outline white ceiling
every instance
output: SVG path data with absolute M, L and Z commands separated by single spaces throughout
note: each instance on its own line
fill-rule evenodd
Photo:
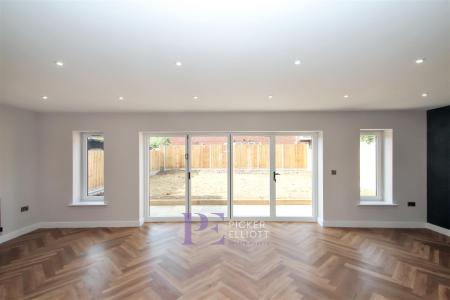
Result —
M 450 104 L 450 1 L 317 1 L 211 0 L 189 1 L 9 1 L 0 1 L 0 85 L 0 102 L 39 111 L 246 111 L 420 109 Z M 413 63 L 418 57 L 426 57 L 426 63 L 419 65 Z M 55 60 L 64 60 L 64 68 L 56 68 Z M 296 59 L 302 60 L 301 66 L 293 64 Z M 427 98 L 420 97 L 423 92 L 430 93 Z M 180 68 L 174 64 L 178 61 L 184 63 Z M 49 96 L 47 101 L 41 100 L 42 95 Z

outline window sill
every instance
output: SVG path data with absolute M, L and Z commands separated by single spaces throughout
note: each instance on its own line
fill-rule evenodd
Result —
M 360 201 L 358 205 L 359 206 L 392 206 L 398 206 L 398 204 L 390 202 L 378 201 Z
M 107 206 L 107 203 L 103 201 L 85 201 L 81 202 L 78 202 L 70 203 L 68 206 L 101 206 Z

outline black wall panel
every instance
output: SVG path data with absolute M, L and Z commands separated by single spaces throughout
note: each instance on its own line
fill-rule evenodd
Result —
M 440 108 L 431 110 L 427 112 L 427 201 L 427 221 L 432 224 L 449 229 L 450 229 L 450 106 Z

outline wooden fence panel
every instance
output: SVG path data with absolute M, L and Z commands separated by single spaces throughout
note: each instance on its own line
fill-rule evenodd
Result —
M 150 155 L 149 166 L 149 170 L 152 172 L 157 172 L 164 168 L 164 161 L 163 150 L 158 148 L 159 149 L 151 149 L 153 150 L 149 151 Z
M 247 147 L 243 144 L 236 144 L 232 147 L 234 147 L 233 158 L 233 167 L 236 168 L 248 168 L 250 164 L 248 152 L 249 147 Z
M 185 145 L 165 145 L 167 146 L 163 146 L 164 151 L 165 165 L 165 169 L 177 169 L 184 168 L 185 166 Z
M 233 163 L 233 167 L 237 169 L 266 169 L 270 167 L 270 145 L 266 144 L 254 144 L 234 143 Z M 192 168 L 207 168 L 222 169 L 227 167 L 227 144 L 211 144 L 209 145 L 192 145 L 191 153 L 192 159 Z M 159 149 L 154 149 L 150 150 L 150 154 L 149 169 L 153 172 L 166 169 L 177 169 L 184 168 L 185 164 L 185 145 L 167 145 Z M 309 145 L 306 143 L 298 144 L 276 144 L 276 168 L 308 168 L 308 149 Z
M 276 151 L 275 166 L 278 168 L 284 168 L 284 145 L 280 144 L 276 144 L 275 147 L 276 147 Z
M 211 150 L 209 145 L 193 145 L 192 148 L 193 158 L 192 162 L 193 164 L 192 168 L 210 168 L 211 159 L 210 158 L 210 154 Z
M 206 154 L 204 154 L 209 156 L 209 166 L 205 166 L 207 167 L 215 169 L 222 169 L 227 168 L 227 145 L 225 144 L 212 144 L 210 145 L 206 145 Z
M 270 168 L 270 145 L 268 144 L 258 144 L 258 150 L 257 148 L 258 153 L 255 155 L 259 156 L 259 161 L 257 167 L 258 168 L 262 168 L 266 169 Z
M 305 143 L 298 144 L 276 144 L 276 168 L 307 168 L 308 164 L 308 149 L 309 145 Z
M 248 169 L 269 168 L 269 144 L 252 144 L 236 143 L 234 146 L 234 168 L 241 169 Z M 148 163 L 150 172 L 153 173 L 166 169 L 180 169 L 185 167 L 185 145 L 168 145 L 158 149 L 149 150 L 150 159 Z M 192 168 L 206 168 L 223 169 L 227 168 L 227 146 L 224 144 L 212 144 L 210 145 L 192 145 L 193 164 Z M 306 143 L 298 144 L 276 144 L 276 168 L 308 168 L 308 149 L 309 145 Z M 88 161 L 88 190 L 97 189 L 104 186 L 104 150 L 96 149 L 89 150 Z
M 91 149 L 88 153 L 88 189 L 89 191 L 98 189 L 104 187 L 104 151 L 99 149 Z
M 191 155 L 192 157 L 192 168 L 212 168 L 216 169 L 221 168 L 226 168 L 227 164 L 227 149 L 226 145 L 222 144 L 212 144 L 210 145 L 192 145 Z

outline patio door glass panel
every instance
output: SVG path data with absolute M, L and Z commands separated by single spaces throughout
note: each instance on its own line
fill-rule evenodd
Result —
M 177 217 L 182 218 L 187 206 L 186 201 L 186 135 L 180 135 L 178 136 L 151 136 L 148 141 L 149 181 L 149 217 Z
M 233 193 L 232 210 L 234 217 L 270 217 L 270 150 L 270 136 L 264 136 L 236 135 L 232 136 L 233 148 L 233 162 L 232 189 Z
M 226 218 L 228 215 L 228 136 L 190 136 L 190 165 L 191 181 L 190 185 L 191 195 L 191 213 L 197 213 L 207 214 L 214 213 L 223 213 Z
M 313 154 L 313 140 L 311 136 L 292 135 L 281 135 L 275 137 L 275 169 L 274 173 L 276 198 L 275 209 L 277 217 L 309 217 L 313 216 Z

